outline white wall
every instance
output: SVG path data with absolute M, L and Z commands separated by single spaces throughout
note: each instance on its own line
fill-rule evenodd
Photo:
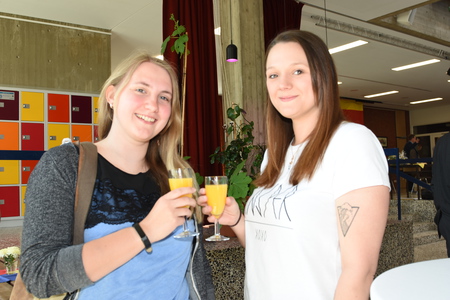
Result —
M 116 27 L 112 29 L 111 44 L 111 68 L 113 71 L 119 62 L 120 62 L 136 49 L 144 49 L 155 55 L 160 55 L 161 45 L 163 41 L 162 32 L 162 0 L 152 0 L 145 8 L 138 11 L 131 17 Z M 171 17 L 166 15 L 165 19 L 169 19 Z
M 442 123 L 450 122 L 450 104 L 438 107 L 426 108 L 418 110 L 414 110 L 410 111 L 410 116 L 411 132 L 413 132 L 413 126 Z

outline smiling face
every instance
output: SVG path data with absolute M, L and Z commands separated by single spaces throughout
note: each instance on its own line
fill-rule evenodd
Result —
M 291 119 L 294 122 L 306 122 L 310 125 L 316 124 L 319 116 L 319 109 L 316 102 L 316 97 L 313 90 L 310 68 L 303 48 L 297 42 L 280 42 L 272 47 L 267 57 L 266 66 L 266 83 L 270 99 L 272 104 L 283 117 Z
M 122 90 L 120 95 L 116 95 L 117 87 L 113 86 L 108 87 L 107 99 L 109 103 L 113 105 L 114 114 L 113 121 L 110 133 L 117 139 L 122 139 L 127 137 L 138 142 L 142 142 L 146 143 L 160 133 L 166 125 L 171 115 L 172 87 L 171 79 L 167 71 L 161 67 L 151 62 L 143 62 L 135 71 L 132 75 L 129 82 Z

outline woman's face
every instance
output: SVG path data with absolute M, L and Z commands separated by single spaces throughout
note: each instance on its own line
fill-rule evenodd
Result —
M 273 105 L 281 115 L 292 120 L 293 122 L 300 121 L 312 122 L 316 123 L 319 115 L 319 109 L 316 103 L 316 98 L 313 91 L 310 69 L 304 50 L 298 43 L 292 42 L 282 42 L 273 46 L 268 55 L 266 65 L 266 83 L 270 99 Z
M 111 131 L 119 133 L 119 137 L 128 137 L 139 142 L 147 142 L 160 133 L 166 125 L 171 115 L 172 89 L 172 84 L 169 74 L 165 69 L 150 62 L 144 62 L 134 72 L 129 82 L 124 88 L 119 97 L 113 105 L 114 111 L 114 116 Z M 111 86 L 111 97 L 108 97 L 108 102 L 114 102 L 114 97 L 115 87 Z

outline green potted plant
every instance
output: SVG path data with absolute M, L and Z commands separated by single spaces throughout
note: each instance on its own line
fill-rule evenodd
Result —
M 214 153 L 210 155 L 211 163 L 219 163 L 223 164 L 225 170 L 225 174 L 229 179 L 229 185 L 228 196 L 234 197 L 239 205 L 242 212 L 248 198 L 255 188 L 252 182 L 259 173 L 265 147 L 259 144 L 254 144 L 254 138 L 253 134 L 254 126 L 254 122 L 246 119 L 245 116 L 246 112 L 235 103 L 227 111 L 227 117 L 230 121 L 224 126 L 225 128 L 227 137 L 231 138 L 231 142 L 223 149 L 217 147 Z M 239 122 L 239 117 L 243 118 Z

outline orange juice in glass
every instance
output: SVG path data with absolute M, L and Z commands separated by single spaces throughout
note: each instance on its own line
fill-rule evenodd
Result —
M 193 182 L 195 175 L 191 168 L 177 168 L 175 169 L 170 169 L 168 174 L 169 180 L 169 185 L 171 190 L 183 187 L 193 187 Z M 200 234 L 197 232 L 193 232 L 188 229 L 187 219 L 185 216 L 185 221 L 183 225 L 183 230 L 180 234 L 174 235 L 174 238 L 181 238 L 192 237 Z M 193 197 L 192 193 L 181 196 L 184 197 Z
M 225 241 L 230 239 L 221 235 L 220 234 L 218 228 L 218 220 L 221 216 L 223 212 L 225 205 L 227 194 L 228 180 L 226 176 L 206 176 L 205 179 L 205 186 L 207 201 L 208 205 L 212 207 L 212 211 L 211 214 L 215 217 L 214 230 L 214 235 L 206 239 L 206 241 Z

